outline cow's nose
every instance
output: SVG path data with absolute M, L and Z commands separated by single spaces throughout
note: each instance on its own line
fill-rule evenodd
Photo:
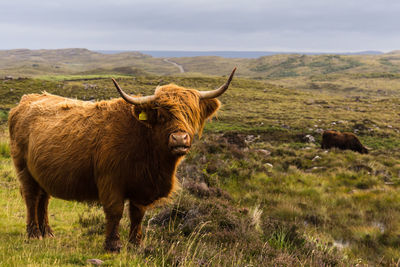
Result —
M 171 145 L 174 146 L 189 146 L 190 144 L 190 137 L 188 133 L 182 132 L 175 132 L 170 135 L 170 140 L 169 140 Z
M 175 132 L 169 135 L 169 146 L 170 150 L 173 155 L 181 156 L 185 155 L 189 151 L 191 144 L 191 138 L 189 134 L 185 132 Z

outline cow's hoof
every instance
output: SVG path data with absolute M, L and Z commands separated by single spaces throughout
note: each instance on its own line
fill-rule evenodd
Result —
M 139 246 L 141 244 L 142 236 L 141 234 L 136 234 L 138 235 L 131 236 L 129 240 L 129 243 L 132 245 Z
M 42 235 L 39 229 L 36 225 L 28 225 L 27 228 L 27 234 L 29 239 L 37 239 L 41 240 L 42 239 Z
M 106 251 L 115 253 L 119 253 L 122 247 L 120 240 L 113 240 L 109 241 L 106 241 L 104 247 Z
M 48 225 L 41 227 L 41 231 L 42 237 L 47 238 L 53 238 L 54 236 L 54 234 L 50 226 Z

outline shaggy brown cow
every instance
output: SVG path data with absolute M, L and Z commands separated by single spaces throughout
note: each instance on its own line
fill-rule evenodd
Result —
M 11 153 L 21 186 L 21 191 L 27 207 L 27 233 L 29 238 L 40 238 L 54 235 L 49 225 L 47 208 L 50 196 L 68 200 L 87 201 L 97 200 L 102 204 L 106 218 L 106 228 L 105 249 L 109 251 L 119 251 L 121 246 L 118 229 L 123 212 L 125 200 L 129 200 L 129 207 L 131 224 L 130 228 L 129 241 L 133 243 L 139 243 L 141 239 L 141 222 L 146 209 L 158 200 L 170 196 L 177 184 L 175 174 L 177 166 L 182 158 L 189 150 L 195 134 L 201 134 L 205 120 L 213 115 L 221 105 L 216 98 L 226 91 L 235 72 L 235 67 L 226 83 L 216 90 L 208 91 L 200 91 L 179 87 L 173 84 L 158 87 L 152 96 L 132 97 L 122 91 L 115 80 L 113 80 L 122 98 L 94 103 L 64 98 L 46 93 L 24 95 L 18 106 L 12 109 L 9 116 L 9 124 Z
M 321 148 L 324 149 L 328 149 L 334 147 L 341 149 L 349 149 L 358 152 L 362 154 L 364 153 L 366 154 L 368 153 L 368 149 L 362 145 L 358 138 L 352 133 L 346 132 L 328 131 L 328 130 L 323 132 Z

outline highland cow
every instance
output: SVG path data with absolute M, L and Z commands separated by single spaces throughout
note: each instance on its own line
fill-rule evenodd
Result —
M 99 201 L 104 209 L 106 220 L 105 241 L 104 246 L 107 251 L 119 251 L 121 247 L 118 228 L 123 212 L 125 200 L 129 200 L 130 229 L 129 241 L 136 244 L 141 242 L 141 222 L 147 208 L 159 200 L 169 197 L 176 187 L 177 183 L 175 175 L 178 164 L 189 150 L 195 135 L 201 135 L 205 120 L 213 115 L 220 107 L 220 102 L 216 98 L 227 90 L 235 72 L 235 68 L 225 84 L 216 90 L 200 91 L 185 88 L 172 84 L 158 87 L 153 95 L 138 97 L 125 94 L 114 79 L 112 79 L 122 98 L 93 103 L 70 99 L 46 93 L 24 95 L 18 106 L 12 109 L 9 116 L 9 125 L 11 154 L 21 186 L 21 190 L 27 209 L 27 237 L 40 239 L 53 236 L 53 232 L 49 225 L 47 208 L 50 196 L 67 200 L 86 201 Z
M 334 147 L 344 150 L 348 149 L 351 150 L 358 152 L 362 154 L 366 154 L 368 153 L 368 149 L 362 145 L 357 136 L 352 133 L 347 132 L 329 131 L 328 130 L 323 132 L 322 139 L 321 148 L 324 149 L 328 149 Z

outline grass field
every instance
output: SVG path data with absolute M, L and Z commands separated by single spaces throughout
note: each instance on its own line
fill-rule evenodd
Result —
M 371 265 L 398 266 L 400 262 L 400 97 L 400 76 L 381 72 L 353 73 L 337 70 L 332 73 L 318 72 L 314 75 L 289 76 L 258 80 L 242 78 L 235 78 L 229 91 L 219 99 L 224 104 L 216 119 L 207 124 L 203 137 L 197 141 L 177 172 L 183 189 L 175 195 L 170 203 L 156 208 L 146 214 L 144 221 L 144 240 L 140 247 L 127 246 L 128 220 L 125 215 L 122 221 L 121 236 L 125 246 L 120 254 L 109 254 L 102 251 L 104 218 L 101 207 L 96 205 L 52 199 L 50 203 L 50 223 L 55 231 L 56 238 L 43 240 L 27 240 L 25 234 L 25 210 L 9 155 L 6 122 L 8 110 L 15 105 L 23 94 L 43 91 L 85 100 L 95 100 L 119 97 L 108 76 L 46 76 L 22 79 L 0 80 L 0 119 L 2 126 L 0 141 L 0 262 L 3 266 L 64 266 L 89 265 L 88 259 L 101 259 L 106 266 L 297 266 L 316 266 Z M 132 93 L 150 94 L 157 85 L 171 82 L 201 90 L 214 88 L 223 83 L 226 78 L 187 75 L 179 76 L 136 76 L 122 75 L 117 77 L 121 87 Z M 321 131 L 327 129 L 356 132 L 363 144 L 371 149 L 369 154 L 363 155 L 350 151 L 320 149 Z M 323 65 L 325 59 L 314 63 L 303 59 L 305 65 L 316 68 Z M 346 66 L 356 63 L 348 60 L 333 59 Z M 315 142 L 308 142 L 307 135 L 314 137 Z

